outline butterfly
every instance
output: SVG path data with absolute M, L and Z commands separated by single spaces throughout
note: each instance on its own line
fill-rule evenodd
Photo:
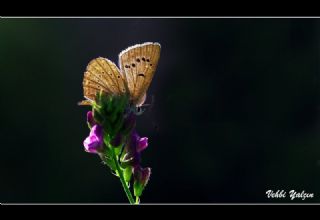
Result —
M 85 100 L 79 103 L 79 105 L 90 105 L 94 101 L 96 96 L 100 91 L 114 95 L 121 95 L 125 94 L 129 95 L 131 104 L 139 109 L 146 100 L 146 94 L 156 70 L 160 56 L 161 47 L 159 43 L 147 42 L 142 44 L 137 44 L 122 51 L 119 55 L 119 68 L 113 62 L 108 59 L 101 57 L 91 60 L 88 65 L 84 74 L 83 83 L 83 89 Z

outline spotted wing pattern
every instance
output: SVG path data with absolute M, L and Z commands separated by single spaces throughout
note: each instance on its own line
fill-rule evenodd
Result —
M 159 43 L 146 43 L 142 44 L 138 44 L 128 48 L 119 54 L 119 66 L 125 80 L 127 84 L 131 99 L 132 103 L 138 106 L 142 105 L 145 99 L 147 91 L 149 87 L 158 64 L 158 61 L 160 57 L 160 50 L 161 48 Z

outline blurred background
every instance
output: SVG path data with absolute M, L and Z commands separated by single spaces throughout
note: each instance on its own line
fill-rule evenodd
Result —
M 289 196 L 285 199 L 267 199 L 266 190 L 293 190 L 314 193 L 315 197 L 304 201 L 296 199 L 292 202 L 320 202 L 320 92 L 319 81 L 320 21 L 316 19 L 181 19 L 158 18 L 86 19 L 11 19 L 1 18 L 0 23 L 0 100 L 1 104 L 0 141 L 0 202 L 41 203 L 128 203 L 119 180 L 100 161 L 98 156 L 84 152 L 82 143 L 89 133 L 86 121 L 86 113 L 90 107 L 77 106 L 77 102 L 83 99 L 82 81 L 85 68 L 91 59 L 101 56 L 118 62 L 118 52 L 132 45 L 149 41 L 161 43 L 162 48 L 160 61 L 148 93 L 147 104 L 154 96 L 154 105 L 138 118 L 138 130 L 141 135 L 149 137 L 149 147 L 142 154 L 142 165 L 152 167 L 152 175 L 141 199 L 141 203 L 236 203 L 291 202 Z

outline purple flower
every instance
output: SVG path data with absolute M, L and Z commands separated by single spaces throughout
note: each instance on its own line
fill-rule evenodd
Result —
M 87 121 L 89 128 L 92 128 L 96 123 L 93 116 L 93 112 L 92 111 L 88 111 L 87 114 Z
M 85 148 L 85 151 L 91 153 L 99 153 L 101 150 L 103 146 L 103 135 L 102 128 L 101 126 L 96 124 L 91 129 L 89 136 L 85 139 L 83 143 Z
M 126 146 L 126 153 L 124 156 L 122 161 L 127 164 L 131 166 L 135 167 L 139 165 L 141 161 L 141 152 L 148 147 L 148 138 L 146 137 L 140 138 L 140 137 L 135 130 L 133 130 L 129 141 Z
M 139 138 L 137 141 L 137 152 L 140 152 L 147 148 L 148 144 L 148 138 L 146 137 L 142 137 L 144 138 Z
M 135 130 L 134 132 L 133 130 L 132 135 L 131 144 L 136 146 L 133 146 L 136 152 L 140 153 L 142 151 L 147 148 L 148 144 L 148 138 L 146 137 L 140 138 L 140 137 Z

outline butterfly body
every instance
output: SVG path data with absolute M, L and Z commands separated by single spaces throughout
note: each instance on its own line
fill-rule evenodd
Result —
M 102 91 L 108 94 L 115 95 L 121 95 L 125 94 L 129 95 L 131 104 L 136 107 L 142 106 L 146 99 L 146 94 L 151 82 L 160 58 L 160 44 L 148 42 L 147 43 L 139 44 L 129 47 L 121 52 L 119 55 L 119 68 L 111 61 L 105 58 L 100 57 L 90 61 L 84 74 L 83 84 L 84 96 L 87 99 L 79 103 L 81 105 L 89 105 L 95 98 L 98 92 Z

